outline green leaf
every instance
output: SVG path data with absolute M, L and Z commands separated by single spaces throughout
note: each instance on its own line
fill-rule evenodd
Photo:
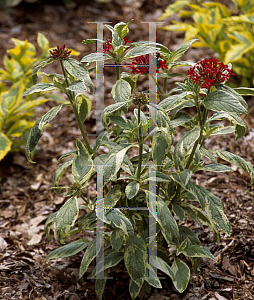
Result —
M 140 287 L 142 286 L 144 279 L 146 275 L 146 268 L 148 256 L 147 253 L 147 249 L 146 245 L 144 241 L 139 235 L 135 234 L 127 239 L 125 248 L 124 257 L 124 262 L 128 272 L 132 280 Z
M 161 282 L 160 281 L 157 275 L 152 266 L 149 266 L 149 269 L 147 266 L 146 271 L 146 276 L 145 281 L 146 281 L 152 286 L 156 288 L 162 288 Z
M 109 208 L 114 207 L 117 202 L 118 202 L 121 197 L 122 194 L 121 187 L 119 184 L 117 184 L 108 192 L 104 200 L 104 206 L 105 208 Z
M 81 123 L 84 123 L 88 115 L 91 110 L 92 106 L 92 102 L 90 98 L 87 96 L 83 94 L 77 94 L 75 98 L 76 103 L 78 112 L 78 114 L 80 118 Z
M 91 211 L 85 214 L 77 220 L 76 224 L 74 225 L 78 226 L 79 231 L 89 229 L 89 230 L 93 230 L 97 225 L 97 219 L 95 211 Z
M 185 217 L 185 213 L 183 209 L 182 210 L 181 206 L 175 203 L 172 203 L 172 209 L 174 213 L 179 219 L 180 221 L 184 221 Z
M 93 161 L 85 146 L 83 145 L 81 141 L 77 139 L 76 143 L 77 145 L 78 153 L 74 158 L 72 166 L 72 173 L 73 181 L 78 183 L 82 185 L 88 181 L 93 171 Z
M 130 84 L 131 88 L 131 93 L 134 93 L 135 90 L 138 77 L 138 75 L 132 76 L 131 75 L 131 74 L 123 72 L 121 74 L 121 79 L 126 81 Z
M 89 266 L 93 260 L 98 254 L 99 253 L 104 241 L 103 237 L 103 233 L 97 233 L 97 235 L 95 239 L 91 242 L 86 251 L 82 259 L 79 272 L 79 278 L 81 278 L 86 272 Z
M 137 298 L 141 290 L 142 286 L 138 286 L 132 279 L 130 279 L 129 288 L 129 292 L 131 296 L 131 297 L 133 300 Z
M 233 171 L 229 166 L 221 164 L 208 164 L 210 165 L 206 165 L 200 168 L 206 171 L 217 172 L 233 172 Z
M 121 22 L 117 23 L 114 28 L 121 39 L 125 38 L 126 36 L 129 32 L 129 31 L 128 27 L 131 21 L 127 23 Z
M 64 65 L 68 73 L 70 74 L 77 80 L 84 82 L 84 83 L 89 89 L 91 94 L 94 94 L 94 88 L 88 71 L 83 64 L 74 59 L 70 58 L 68 58 L 64 60 Z
M 115 148 L 111 151 L 115 151 L 114 152 L 107 155 L 107 159 L 103 162 L 105 164 L 104 171 L 104 183 L 106 183 L 110 181 L 117 181 L 117 172 L 121 169 L 123 164 L 124 158 L 127 152 L 133 145 L 131 144 L 125 144 L 128 146 L 123 145 L 114 147 Z
M 129 50 L 127 53 L 123 58 L 124 59 L 128 59 L 143 55 L 149 54 L 152 53 L 156 53 L 156 47 L 152 47 L 147 45 L 145 46 L 141 45 L 143 46 L 137 46 Z
M 37 79 L 39 70 L 43 68 L 45 66 L 49 64 L 55 60 L 53 58 L 49 58 L 43 61 L 38 65 L 35 67 L 32 73 L 32 81 L 34 85 L 37 83 Z
M 78 216 L 79 212 L 78 206 L 77 197 L 72 197 L 63 205 L 57 213 L 55 217 L 55 230 L 57 239 L 62 245 L 64 242 L 64 238 L 70 230 L 71 228 L 74 224 Z
M 102 62 L 112 58 L 111 56 L 104 53 L 91 53 L 91 54 L 84 56 L 81 60 L 81 62 L 84 62 L 88 63 L 88 64 L 96 61 L 97 62 L 101 61 Z
M 78 154 L 78 151 L 77 150 L 73 150 L 71 151 L 70 151 L 62 155 L 58 160 L 59 161 L 61 161 L 63 159 L 73 155 Z
M 127 103 L 132 102 L 130 101 L 126 102 L 118 102 L 114 104 L 112 104 L 108 106 L 103 110 L 102 117 L 102 122 L 105 127 L 108 124 L 107 119 L 107 117 L 111 115 L 115 112 L 125 109 L 125 111 L 127 107 Z
M 46 262 L 51 259 L 55 259 L 68 257 L 76 254 L 81 251 L 87 247 L 88 247 L 91 242 L 92 241 L 90 241 L 86 239 L 80 239 L 78 240 L 73 242 L 56 249 L 49 254 L 46 258 L 45 262 Z
M 4 133 L 0 131 L 0 160 L 2 160 L 11 149 L 12 142 Z
M 189 121 L 193 120 L 193 117 L 188 114 L 183 113 L 179 113 L 175 118 L 170 121 L 170 123 L 173 128 L 183 125 L 186 123 L 191 122 Z
M 181 244 L 185 239 L 187 241 L 187 245 L 201 245 L 201 243 L 197 236 L 192 230 L 187 227 L 179 225 L 180 241 Z
M 12 113 L 14 115 L 20 112 L 31 109 L 32 108 L 39 106 L 39 105 L 48 101 L 48 99 L 37 99 L 39 100 L 34 100 L 28 101 L 18 106 Z
M 24 92 L 22 96 L 25 96 L 30 95 L 34 93 L 43 92 L 55 89 L 59 89 L 58 86 L 53 83 L 38 83 L 36 84 Z
M 127 185 L 125 189 L 125 193 L 127 198 L 130 199 L 134 198 L 137 194 L 139 190 L 140 184 L 138 182 L 134 181 L 131 182 Z
M 174 278 L 174 274 L 172 269 L 171 268 L 162 258 L 154 256 L 150 255 L 152 256 L 149 256 L 149 262 L 153 265 L 151 266 L 155 267 L 160 270 L 166 274 L 173 280 Z
M 118 103 L 120 102 L 124 102 L 129 100 L 131 93 L 131 87 L 129 83 L 126 80 L 120 79 L 116 81 L 116 82 L 113 86 L 111 91 L 113 98 L 114 102 Z
M 148 173 L 142 178 L 142 182 L 150 180 L 150 181 L 163 182 L 167 182 L 167 183 L 171 181 L 171 179 L 165 174 L 161 172 L 157 171 L 156 172 L 156 177 L 152 177 L 148 175 L 150 174 Z
M 203 228 L 203 224 L 202 223 L 197 216 L 197 213 L 196 215 L 195 210 L 191 209 L 194 207 L 188 203 L 184 203 L 186 204 L 182 204 L 182 206 L 183 210 L 187 213 L 190 218 L 202 228 Z
M 110 239 L 112 247 L 113 250 L 116 251 L 120 250 L 120 249 L 122 246 L 125 238 L 125 234 L 124 234 L 123 230 L 122 230 L 119 228 L 114 228 L 111 234 Z
M 163 161 L 168 150 L 173 142 L 173 140 L 170 135 L 166 135 L 164 131 L 164 133 L 162 132 L 160 133 L 157 131 L 156 135 L 153 136 L 152 143 L 152 156 L 155 164 L 158 166 L 162 165 Z
M 102 300 L 103 295 L 107 279 L 108 270 L 105 270 L 104 273 L 104 279 L 96 279 L 95 284 L 95 291 L 98 298 L 98 300 Z
M 161 198 L 157 196 L 157 218 L 163 234 L 166 240 L 169 245 L 171 244 L 172 246 L 172 241 L 177 242 L 179 239 L 179 232 L 177 224 L 169 209 Z
M 216 164 L 217 164 L 217 160 L 215 158 L 212 154 L 211 151 L 204 148 L 202 148 L 199 150 L 201 155 L 208 158 L 213 162 Z
M 222 159 L 226 161 L 235 165 L 246 172 L 250 174 L 251 178 L 251 182 L 250 185 L 252 185 L 254 181 L 254 170 L 250 163 L 249 163 L 242 158 L 237 155 L 231 153 L 227 151 L 217 150 L 212 150 L 212 152 L 213 152 Z
M 238 115 L 234 113 L 220 112 L 215 114 L 206 121 L 209 122 L 215 120 L 220 120 L 225 118 L 229 119 L 232 124 L 234 125 L 235 129 L 236 137 L 236 141 L 240 139 L 241 137 L 245 135 L 247 127 L 246 125 Z
M 180 10 L 190 3 L 189 2 L 188 0 L 177 0 L 179 1 L 174 1 L 172 4 L 168 5 L 166 9 L 162 15 L 158 18 L 158 22 L 159 21 L 163 20 L 179 11 Z
M 67 160 L 62 164 L 58 167 L 54 173 L 52 181 L 52 184 L 56 193 L 60 194 L 58 186 L 58 183 L 61 178 L 65 173 L 67 168 L 73 163 L 73 158 Z
M 224 232 L 228 234 L 229 236 L 230 232 L 230 223 L 227 218 L 223 210 L 223 205 L 220 199 L 207 190 L 201 186 L 195 184 L 191 181 L 190 181 L 186 184 L 184 184 L 180 174 L 172 174 L 171 176 L 173 180 L 177 182 L 179 184 L 186 190 L 192 194 L 199 202 L 201 206 L 206 212 L 209 218 L 209 221 L 213 223 Z
M 158 104 L 158 108 L 162 108 L 164 110 L 168 112 L 168 111 L 173 109 L 185 102 L 188 102 L 188 99 L 185 97 L 187 96 L 192 93 L 190 92 L 183 92 L 183 93 L 175 95 L 172 95 L 166 98 Z
M 245 96 L 250 95 L 254 95 L 254 88 L 242 87 L 238 87 L 240 88 L 234 88 L 235 91 L 241 95 L 247 95 Z
M 41 33 L 39 31 L 37 38 L 37 42 L 39 46 L 43 51 L 46 54 L 48 52 L 49 48 L 49 42 L 47 38 Z
M 50 229 L 53 225 L 55 222 L 55 218 L 58 212 L 54 212 L 56 213 L 51 214 L 47 220 L 46 221 L 44 228 L 45 233 L 47 238 L 50 239 Z
M 248 107 L 246 107 L 245 100 L 236 92 L 232 89 L 222 88 L 224 89 L 218 90 L 217 90 L 207 95 L 203 102 L 205 107 L 209 110 L 217 111 L 217 112 L 221 111 L 231 113 L 243 114 L 247 114 L 248 112 Z
M 200 127 L 196 125 L 193 129 L 183 134 L 181 138 L 175 147 L 174 154 L 174 156 L 175 166 L 177 170 L 182 171 L 184 170 L 186 165 L 188 156 L 193 147 L 193 143 L 199 138 L 200 134 Z
M 130 125 L 121 117 L 119 116 L 112 116 L 108 119 L 110 119 L 110 122 L 112 122 L 119 126 L 120 128 L 128 130 L 132 130 L 131 129 Z
M 148 121 L 148 119 L 146 115 L 141 111 L 140 112 L 140 120 L 143 125 L 147 125 Z M 138 120 L 138 109 L 135 108 L 134 110 L 134 114 L 137 120 Z
M 131 236 L 134 234 L 133 228 L 132 225 L 127 217 L 121 212 L 117 209 L 112 209 L 114 210 L 111 210 L 105 214 L 105 218 L 104 222 L 110 225 L 118 228 L 122 230 L 126 235 Z
M 79 81 L 73 81 L 66 89 L 71 91 L 78 92 L 82 92 L 86 91 L 87 88 L 86 87 L 82 81 L 78 80 Z
M 183 55 L 190 47 L 194 42 L 198 40 L 199 39 L 192 39 L 187 42 L 183 44 L 176 50 L 171 53 L 170 58 L 170 62 L 174 62 L 182 56 L 183 56 Z
M 91 277 L 94 277 L 104 270 L 108 269 L 117 265 L 124 259 L 124 253 L 121 251 L 117 251 L 115 252 L 111 252 L 109 255 L 105 256 L 104 255 L 104 260 L 100 261 L 96 266 L 93 271 L 91 275 Z
M 185 256 L 190 257 L 202 257 L 209 258 L 215 261 L 217 261 L 216 260 L 209 250 L 200 245 L 190 245 L 188 246 L 187 246 L 181 251 Z
M 93 44 L 98 43 L 99 44 L 103 44 L 103 40 L 101 39 L 85 39 L 87 40 L 83 40 L 82 43 L 83 44 Z
M 183 293 L 187 287 L 189 282 L 190 276 L 190 271 L 187 265 L 183 262 L 177 258 L 174 258 L 174 261 L 172 265 L 172 270 L 174 274 L 174 278 L 173 283 L 178 292 Z
M 37 121 L 32 128 L 29 135 L 26 146 L 26 156 L 29 162 L 33 163 L 33 161 L 31 159 L 31 153 L 35 148 L 42 135 L 43 131 L 43 129 L 57 114 L 61 109 L 63 105 L 64 104 L 60 104 L 59 106 L 54 107 L 38 120 Z
M 221 126 L 217 126 L 213 128 L 205 134 L 205 138 L 207 138 L 209 136 L 221 134 L 223 135 L 233 133 L 235 132 L 235 127 L 233 126 L 229 126 L 225 127 Z

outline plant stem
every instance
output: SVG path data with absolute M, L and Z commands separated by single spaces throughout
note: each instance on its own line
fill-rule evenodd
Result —
M 92 154 L 92 151 L 85 132 L 81 121 L 79 116 L 77 108 L 75 103 L 75 99 L 73 93 L 70 91 L 66 90 L 66 94 L 68 97 L 68 98 L 70 101 L 75 114 L 75 116 L 83 138 L 88 152 L 90 153 L 88 154 Z M 60 60 L 60 64 L 62 69 L 63 74 L 65 78 L 65 86 L 67 87 L 69 86 L 68 79 L 64 66 L 62 60 Z
M 139 129 L 138 134 L 139 150 L 139 156 L 138 165 L 137 176 L 140 180 L 141 168 L 142 160 L 143 144 L 143 140 L 141 136 L 142 132 L 141 128 L 141 124 L 140 119 L 141 121 L 140 114 L 141 108 L 141 104 L 139 104 L 138 107 L 138 123 Z
M 119 80 L 120 78 L 120 67 L 116 65 L 120 64 L 117 62 L 115 64 L 116 75 L 116 79 Z
M 164 95 L 168 94 L 167 93 L 167 78 L 164 78 L 163 89 Z
M 202 141 L 203 135 L 203 131 L 206 121 L 208 113 L 208 111 L 205 107 L 203 113 L 203 119 L 200 114 L 199 112 L 200 124 L 200 135 L 198 139 L 196 141 L 194 145 L 191 153 L 185 168 L 188 169 L 190 166 L 194 156 L 196 150 L 199 143 L 201 146 L 201 142 L 203 144 L 204 141 Z
M 151 75 L 153 80 L 154 80 L 155 83 L 159 91 L 160 95 L 160 100 L 162 101 L 165 97 L 166 94 L 164 94 L 160 87 L 156 81 L 156 80 L 153 75 Z

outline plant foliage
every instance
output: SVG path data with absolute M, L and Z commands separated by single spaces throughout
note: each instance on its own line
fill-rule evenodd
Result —
M 62 52 L 47 59 L 34 69 L 33 78 L 36 80 L 38 71 L 47 64 L 56 61 L 60 63 L 63 73 L 51 75 L 52 83 L 38 83 L 24 92 L 25 96 L 46 90 L 57 89 L 65 93 L 76 117 L 83 140 L 76 140 L 76 150 L 66 153 L 58 159 L 62 161 L 53 176 L 53 187 L 58 194 L 62 188 L 67 189 L 65 195 L 68 199 L 60 209 L 49 217 L 45 225 L 45 232 L 49 238 L 50 229 L 54 224 L 55 236 L 62 245 L 66 237 L 85 230 L 98 230 L 95 238 L 91 241 L 80 239 L 59 248 L 50 253 L 46 260 L 66 257 L 84 251 L 80 269 L 80 277 L 84 276 L 95 258 L 97 263 L 92 273 L 92 277 L 97 277 L 95 287 L 98 299 L 102 299 L 103 292 L 110 269 L 120 263 L 124 264 L 130 277 L 129 290 L 132 299 L 148 295 L 152 287 L 161 288 L 161 284 L 157 274 L 157 269 L 169 276 L 176 289 L 181 293 L 186 290 L 190 277 L 190 262 L 195 273 L 199 272 L 198 268 L 202 257 L 216 260 L 211 252 L 201 245 L 196 233 L 183 224 L 187 215 L 200 227 L 209 226 L 218 242 L 220 230 L 230 236 L 230 224 L 224 212 L 222 201 L 208 190 L 194 182 L 192 178 L 196 171 L 223 172 L 233 171 L 226 163 L 233 164 L 250 174 L 253 183 L 254 169 L 247 161 L 229 152 L 205 148 L 205 140 L 214 135 L 235 132 L 237 141 L 245 134 L 246 126 L 239 115 L 249 112 L 246 103 L 238 91 L 245 93 L 245 88 L 235 90 L 224 85 L 229 76 L 221 78 L 209 78 L 211 62 L 220 67 L 221 76 L 230 73 L 227 65 L 220 65 L 212 59 L 206 61 L 207 72 L 200 73 L 200 64 L 176 61 L 185 53 L 195 40 L 188 41 L 173 52 L 161 44 L 155 42 L 154 47 L 147 41 L 132 43 L 126 39 L 129 23 L 120 22 L 114 26 L 106 25 L 112 34 L 112 38 L 104 42 L 104 52 L 88 54 L 81 61 L 89 64 L 104 59 L 104 63 L 111 62 L 115 63 L 116 81 L 112 88 L 113 103 L 105 108 L 101 116 L 105 129 L 91 146 L 82 127 L 92 106 L 88 91 L 92 94 L 94 90 L 89 72 L 83 64 L 69 56 L 69 51 Z M 29 136 L 26 151 L 28 160 L 31 161 L 31 154 L 39 140 L 46 124 L 52 120 L 61 109 L 63 104 L 51 109 L 34 124 Z M 135 92 L 138 76 L 145 76 L 150 72 L 151 77 L 163 76 L 163 87 L 158 86 L 159 104 L 150 103 L 147 93 Z M 167 90 L 167 79 L 178 75 L 170 71 L 175 64 L 192 66 L 191 73 L 196 78 L 203 76 L 201 81 L 196 83 L 188 76 L 172 91 Z M 97 173 L 97 199 L 85 194 L 85 188 Z M 73 183 L 66 188 L 58 185 L 67 168 L 71 168 Z M 146 66 L 137 64 L 147 59 L 147 54 L 162 61 L 156 68 L 150 65 Z M 179 141 L 174 140 L 175 128 L 179 126 L 185 127 L 185 132 Z M 197 114 L 191 115 L 181 110 L 186 107 L 194 107 Z M 131 67 L 131 74 L 122 71 L 121 66 L 124 62 Z M 131 118 L 125 116 L 133 103 L 136 107 Z M 230 126 L 225 126 L 215 121 L 225 119 L 230 120 Z M 101 45 L 104 41 L 89 39 L 84 44 L 97 43 Z M 103 155 L 97 151 L 101 146 L 108 149 Z M 83 205 L 78 206 L 78 199 L 83 199 Z M 219 164 L 218 158 L 224 160 L 226 164 Z M 210 163 L 206 164 L 202 158 L 210 159 Z M 102 255 L 103 259 L 98 262 L 97 258 Z M 90 211 L 86 213 L 81 208 L 85 208 Z M 170 256 L 166 251 L 171 247 Z M 104 235 L 100 229 L 104 225 Z M 134 152 L 139 153 L 135 156 L 130 154 Z M 155 231 L 151 233 L 152 224 Z
M 182 21 L 172 21 L 173 24 L 163 27 L 163 29 L 173 31 L 181 31 L 185 32 L 185 42 L 195 37 L 200 40 L 192 45 L 195 47 L 208 47 L 217 53 L 219 57 L 225 64 L 232 63 L 234 72 L 242 77 L 242 85 L 249 86 L 254 86 L 253 75 L 254 43 L 253 25 L 254 25 L 254 0 L 230 0 L 227 6 L 217 1 L 192 1 L 177 0 L 173 4 L 169 5 L 158 20 L 163 20 L 177 13 L 179 17 Z

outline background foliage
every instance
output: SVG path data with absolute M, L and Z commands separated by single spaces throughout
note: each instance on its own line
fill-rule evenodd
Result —
M 172 21 L 173 24 L 164 27 L 165 30 L 176 31 L 181 31 L 185 32 L 185 42 L 195 37 L 200 40 L 193 45 L 195 47 L 208 47 L 217 53 L 219 57 L 225 64 L 232 63 L 233 67 L 233 71 L 241 77 L 241 86 L 254 86 L 254 72 L 253 68 L 254 60 L 254 0 L 233 0 L 229 1 L 227 6 L 219 2 L 211 1 L 206 2 L 200 1 L 178 0 L 167 7 L 165 11 L 158 20 L 163 20 L 177 13 L 181 21 Z

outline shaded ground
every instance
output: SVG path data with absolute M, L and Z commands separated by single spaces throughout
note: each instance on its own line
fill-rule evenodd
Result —
M 65 198 L 54 194 L 50 188 L 53 173 L 58 165 L 59 156 L 74 148 L 75 139 L 80 137 L 76 123 L 69 108 L 64 108 L 45 132 L 35 154 L 36 165 L 32 165 L 25 160 L 24 153 L 19 153 L 5 159 L 0 166 L 0 242 L 0 299 L 96 299 L 94 293 L 94 281 L 86 278 L 78 281 L 78 270 L 82 254 L 66 259 L 51 262 L 45 265 L 45 256 L 58 246 L 53 236 L 50 241 L 46 240 L 43 230 L 46 219 L 61 206 Z M 151 299 L 169 300 L 206 299 L 254 299 L 254 238 L 253 227 L 254 223 L 253 202 L 254 188 L 249 186 L 250 177 L 236 168 L 234 173 L 214 175 L 214 173 L 198 173 L 194 179 L 201 185 L 209 189 L 222 199 L 226 213 L 232 225 L 232 233 L 230 237 L 221 235 L 221 245 L 215 243 L 211 232 L 206 227 L 204 231 L 190 223 L 186 224 L 196 232 L 202 242 L 217 258 L 217 263 L 213 263 L 209 260 L 202 260 L 200 276 L 193 276 L 186 292 L 181 295 L 176 292 L 169 279 L 162 280 L 163 290 L 152 290 Z M 107 4 L 98 4 L 93 1 L 77 8 L 67 10 L 64 6 L 41 5 L 25 5 L 15 8 L 10 15 L 0 11 L 0 52 L 1 62 L 6 50 L 12 48 L 11 37 L 36 43 L 37 32 L 42 32 L 49 39 L 52 46 L 64 44 L 81 52 L 83 56 L 96 49 L 80 44 L 83 39 L 95 37 L 95 25 L 87 22 L 105 20 L 114 22 L 134 20 L 131 25 L 130 40 L 135 41 L 148 39 L 148 25 L 139 21 L 155 21 L 167 5 L 169 1 L 138 1 L 130 0 L 124 1 L 116 0 Z M 233 136 L 223 136 L 210 139 L 206 146 L 229 151 L 239 155 L 254 165 L 254 111 L 251 106 L 250 113 L 244 119 L 248 126 L 247 136 L 235 143 Z M 128 278 L 124 272 L 120 264 L 111 275 L 114 279 L 107 282 L 104 299 L 130 299 L 128 293 Z M 158 41 L 174 50 L 181 41 L 181 35 L 158 30 Z M 184 58 L 196 61 L 210 54 L 207 50 L 191 49 Z M 95 117 L 92 111 L 85 126 L 86 132 L 94 133 Z M 55 104 L 50 102 L 38 109 L 38 115 L 47 111 Z M 106 101 L 110 99 L 110 83 L 105 89 Z M 95 195 L 95 183 L 89 186 L 88 191 L 91 195 Z M 85 232 L 83 237 L 92 238 L 93 232 Z M 70 180 L 67 174 L 63 182 L 68 184 Z M 144 79 L 143 86 L 147 84 Z

